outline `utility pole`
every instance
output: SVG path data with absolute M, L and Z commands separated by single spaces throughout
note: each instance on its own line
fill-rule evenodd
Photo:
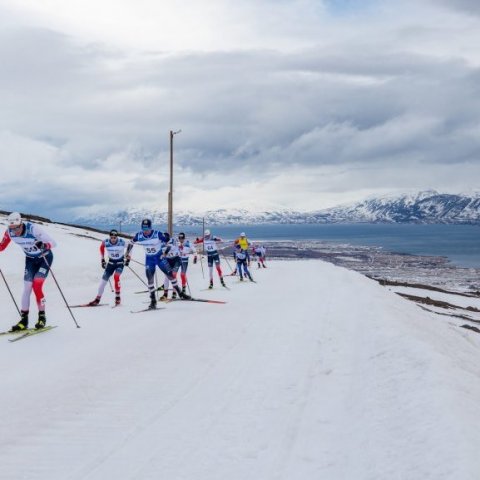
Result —
M 170 130 L 170 184 L 168 198 L 168 231 L 171 237 L 173 235 L 173 137 L 177 134 L 181 132 L 181 130 L 175 131 Z

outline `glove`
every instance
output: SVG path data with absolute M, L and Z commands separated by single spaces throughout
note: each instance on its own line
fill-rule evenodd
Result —
M 39 249 L 40 250 L 45 250 L 47 245 L 43 242 L 41 241 L 36 241 L 35 243 L 35 247 Z
M 106 267 L 106 262 L 104 258 L 102 258 L 101 261 L 101 265 L 104 270 Z
M 197 262 L 197 256 L 194 256 L 193 263 L 196 264 Z
M 128 255 L 127 254 L 124 258 L 124 264 L 127 268 L 129 266 L 130 260 L 130 256 Z

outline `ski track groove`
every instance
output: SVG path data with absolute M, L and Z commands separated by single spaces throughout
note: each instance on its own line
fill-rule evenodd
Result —
M 146 433 L 149 429 L 153 429 L 158 421 L 164 416 L 171 411 L 181 402 L 187 400 L 194 390 L 200 387 L 218 367 L 217 365 L 240 345 L 243 337 L 238 337 L 233 344 L 226 349 L 216 358 L 212 360 L 201 376 L 197 377 L 192 383 L 185 387 L 183 391 L 170 401 L 153 415 L 143 421 L 141 425 L 136 425 L 125 437 L 120 444 L 111 449 L 109 453 L 97 459 L 83 471 L 79 474 L 70 478 L 81 480 L 88 480 L 92 474 L 106 463 L 123 449 L 132 443 L 138 437 Z M 143 470 L 143 467 L 138 468 Z

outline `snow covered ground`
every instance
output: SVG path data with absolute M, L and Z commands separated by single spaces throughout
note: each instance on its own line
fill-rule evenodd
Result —
M 129 311 L 143 306 L 147 296 L 134 294 L 144 286 L 128 269 L 123 276 L 123 307 L 73 310 L 81 329 L 76 328 L 51 277 L 46 286 L 48 322 L 60 328 L 14 343 L 0 336 L 1 397 L 0 479 L 42 480 L 294 480 L 448 479 L 477 480 L 480 476 L 480 428 L 480 336 L 425 311 L 360 274 L 321 261 L 311 260 L 302 262 L 271 262 L 265 270 L 252 269 L 258 284 L 241 284 L 233 277 L 226 277 L 232 290 L 201 291 L 207 286 L 199 264 L 190 266 L 190 282 L 194 296 L 228 301 L 225 305 L 184 302 L 169 303 L 164 310 L 134 315 Z M 100 235 L 58 225 L 45 226 L 58 242 L 53 270 L 70 303 L 93 300 L 101 273 L 98 250 Z M 18 300 L 22 287 L 23 253 L 14 244 L 0 255 L 0 265 Z M 1 330 L 8 329 L 18 318 L 12 302 L 3 284 L 0 288 L 2 305 Z M 141 262 L 143 255 L 137 246 L 134 257 Z M 112 303 L 113 295 L 107 290 L 104 298 Z M 141 266 L 132 264 L 141 275 Z

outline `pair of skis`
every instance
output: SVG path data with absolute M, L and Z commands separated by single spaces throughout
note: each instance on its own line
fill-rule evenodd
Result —
M 200 299 L 196 298 L 186 299 L 177 298 L 175 299 L 169 299 L 166 301 L 160 301 L 160 303 L 169 303 L 173 302 L 182 301 L 188 302 L 190 301 L 207 303 L 218 304 L 225 304 L 228 302 L 215 300 L 205 299 Z M 153 311 L 163 309 L 165 309 L 165 307 L 158 307 L 154 308 L 145 308 L 140 310 L 132 311 L 130 312 L 133 313 L 140 313 L 149 311 Z
M 14 338 L 8 338 L 9 342 L 16 342 L 23 339 L 49 331 L 57 327 L 55 326 L 46 326 L 39 329 L 31 328 L 23 330 L 15 331 L 10 331 L 0 332 L 0 336 L 7 335 L 14 335 Z
M 179 298 L 177 299 L 169 299 L 164 303 L 169 303 L 173 301 L 192 301 L 208 303 L 219 304 L 224 304 L 227 302 L 223 301 L 204 299 L 200 299 L 194 298 L 186 300 Z M 101 303 L 96 305 L 92 305 L 86 304 L 71 305 L 70 308 L 83 308 L 87 307 L 94 308 L 109 305 L 106 303 Z M 158 310 L 165 309 L 165 307 L 157 307 L 155 308 L 146 308 L 138 310 L 132 310 L 129 312 L 134 314 L 139 313 Z

